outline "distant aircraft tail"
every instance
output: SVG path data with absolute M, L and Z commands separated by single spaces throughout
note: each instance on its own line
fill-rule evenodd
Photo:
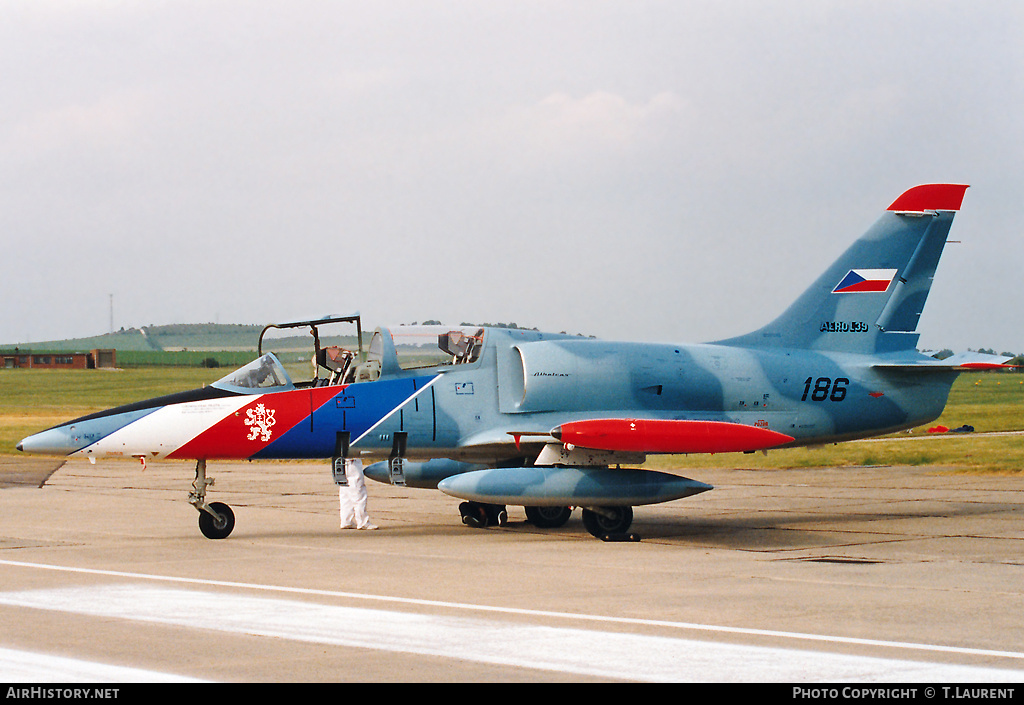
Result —
M 880 353 L 914 349 L 920 336 L 915 332 L 955 213 L 960 208 L 967 185 L 933 184 L 914 187 L 897 198 L 878 221 L 778 318 L 757 331 L 719 343 L 742 346 L 779 347 L 863 353 Z

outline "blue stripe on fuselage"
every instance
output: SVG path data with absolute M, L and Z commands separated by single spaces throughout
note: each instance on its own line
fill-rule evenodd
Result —
M 297 424 L 251 458 L 256 459 L 287 458 L 329 458 L 334 454 L 337 431 L 350 431 L 352 442 L 401 406 L 433 379 L 433 376 L 424 377 L 391 379 L 349 385 L 312 412 L 312 416 Z M 371 446 L 365 440 L 361 445 Z

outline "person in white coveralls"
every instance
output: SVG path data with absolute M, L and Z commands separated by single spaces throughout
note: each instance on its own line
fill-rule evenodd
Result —
M 341 529 L 356 529 L 371 530 L 379 528 L 371 523 L 367 511 L 367 496 L 362 461 L 357 458 L 345 458 L 344 467 L 347 485 L 339 485 Z

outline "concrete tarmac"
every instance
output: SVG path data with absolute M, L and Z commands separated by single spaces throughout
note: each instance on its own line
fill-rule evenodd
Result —
M 0 463 L 0 475 L 15 479 L 0 494 L 0 679 L 19 682 L 240 681 L 673 681 L 994 683 L 1024 680 L 1024 487 L 1019 477 L 957 475 L 930 468 L 889 467 L 679 472 L 717 487 L 712 492 L 667 504 L 634 508 L 638 543 L 604 543 L 585 533 L 577 510 L 565 528 L 541 530 L 527 524 L 521 507 L 509 507 L 510 524 L 480 531 L 462 525 L 455 500 L 433 491 L 397 488 L 368 482 L 370 514 L 379 531 L 339 530 L 338 497 L 327 463 L 210 463 L 210 500 L 232 505 L 238 523 L 229 539 L 208 541 L 198 531 L 196 511 L 186 502 L 194 471 L 190 463 L 67 462 L 38 486 L 33 469 L 45 477 L 56 463 L 16 458 Z

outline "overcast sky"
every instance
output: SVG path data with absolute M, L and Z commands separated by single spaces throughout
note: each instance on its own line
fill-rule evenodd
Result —
M 1024 213 L 1024 2 L 913 1 L 453 1 L 1 0 L 0 16 L 0 230 L 2 241 L 0 344 L 107 333 L 112 293 L 114 328 L 185 322 L 264 323 L 359 310 L 369 325 L 440 319 L 446 323 L 498 321 L 609 338 L 700 342 L 743 334 L 776 316 L 903 191 L 922 182 L 970 183 L 940 266 L 920 327 L 922 348 L 1024 350 L 1022 217 Z

